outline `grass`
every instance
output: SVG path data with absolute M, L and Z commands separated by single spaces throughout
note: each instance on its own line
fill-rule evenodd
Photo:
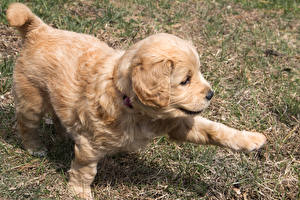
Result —
M 202 114 L 206 117 L 239 129 L 255 130 L 264 133 L 268 139 L 268 143 L 264 149 L 258 152 L 240 153 L 211 146 L 197 146 L 190 144 L 176 145 L 170 142 L 164 137 L 155 139 L 146 149 L 140 152 L 126 155 L 120 154 L 106 158 L 99 163 L 98 174 L 92 186 L 96 199 L 299 199 L 300 159 L 299 137 L 300 118 L 300 2 L 296 0 L 225 0 L 207 1 L 181 0 L 173 1 L 169 0 L 153 1 L 142 0 L 116 1 L 44 0 L 27 0 L 26 4 L 47 23 L 57 28 L 92 34 L 115 48 L 125 48 L 151 34 L 159 32 L 168 32 L 192 41 L 201 55 L 201 70 L 206 78 L 211 82 L 216 93 L 211 106 Z M 36 158 L 29 155 L 23 150 L 15 128 L 13 101 L 11 91 L 13 65 L 21 46 L 20 39 L 13 29 L 8 27 L 4 12 L 11 0 L 3 0 L 0 6 L 0 134 L 0 198 L 9 199 L 72 199 L 66 191 L 67 173 L 73 155 L 71 142 L 57 143 L 53 134 L 52 125 L 45 122 L 41 123 L 41 131 L 50 152 L 46 158 Z

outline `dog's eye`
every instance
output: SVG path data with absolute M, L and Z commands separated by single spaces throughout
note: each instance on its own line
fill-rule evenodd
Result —
M 192 76 L 188 76 L 185 80 L 180 83 L 180 85 L 186 85 L 190 83 L 191 77 Z

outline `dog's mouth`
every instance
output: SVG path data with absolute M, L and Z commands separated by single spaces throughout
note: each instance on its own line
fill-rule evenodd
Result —
M 191 115 L 196 115 L 202 112 L 202 110 L 197 111 L 193 111 L 185 109 L 181 107 L 177 108 L 186 114 Z

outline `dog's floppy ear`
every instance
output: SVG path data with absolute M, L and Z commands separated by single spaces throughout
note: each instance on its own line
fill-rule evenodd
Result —
M 161 60 L 157 62 L 152 63 L 146 60 L 142 60 L 144 61 L 138 63 L 133 69 L 132 74 L 132 83 L 133 89 L 135 93 L 141 102 L 146 105 L 154 107 L 164 107 L 168 105 L 170 100 L 170 77 L 173 66 L 173 61 L 169 60 Z

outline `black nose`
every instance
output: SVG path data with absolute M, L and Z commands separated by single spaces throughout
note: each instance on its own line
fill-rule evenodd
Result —
M 207 100 L 211 100 L 214 94 L 215 93 L 211 90 L 209 90 L 208 94 L 207 92 L 206 98 Z

